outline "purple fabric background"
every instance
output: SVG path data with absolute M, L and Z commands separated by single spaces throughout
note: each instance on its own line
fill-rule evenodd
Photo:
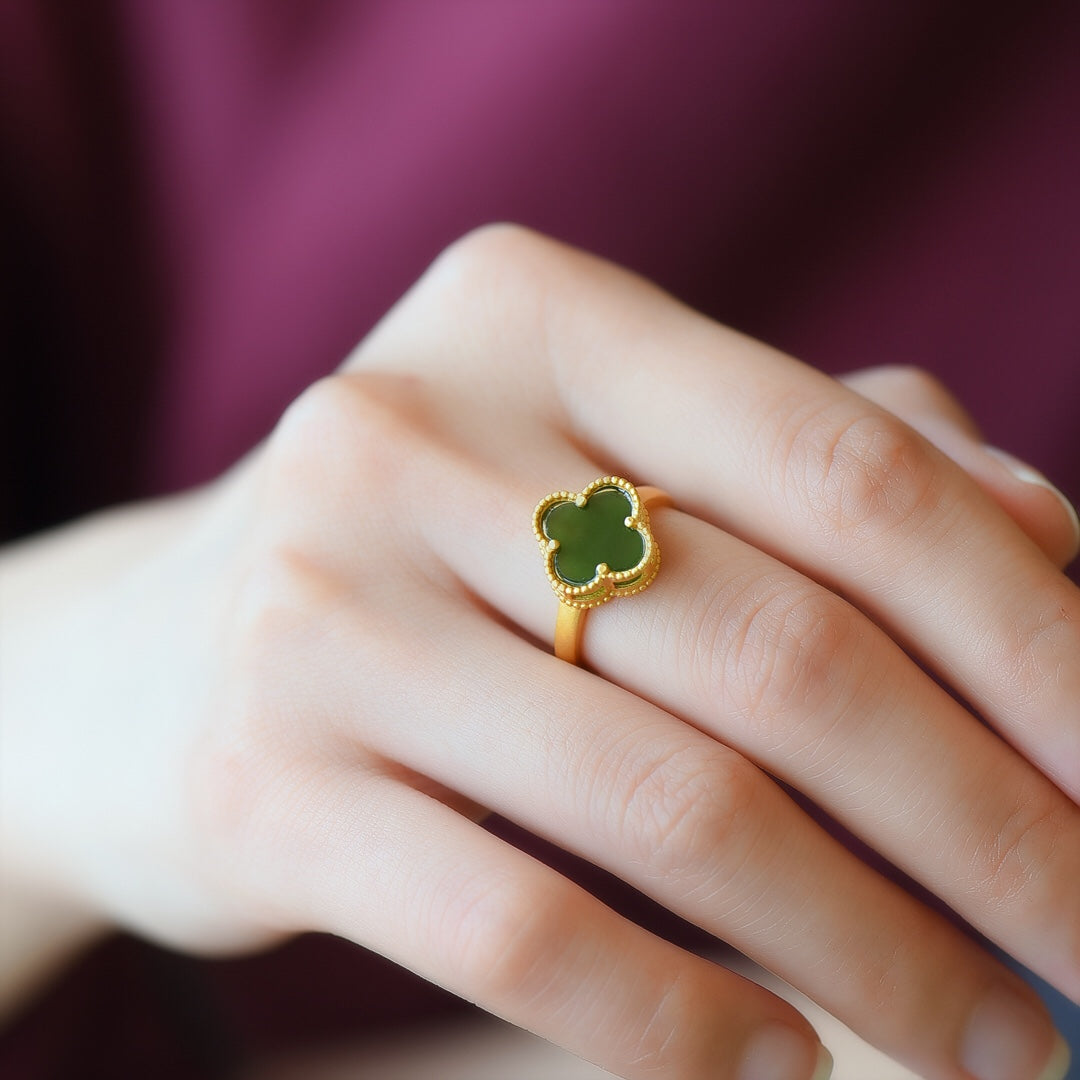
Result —
M 1080 402 L 1080 306 L 1077 302 L 1080 155 L 1077 35 L 1034 13 L 995 16 L 992 7 L 904 4 L 671 5 L 610 2 L 526 5 L 483 3 L 332 4 L 299 42 L 286 22 L 271 27 L 253 4 L 230 25 L 207 5 L 130 5 L 140 20 L 133 33 L 145 76 L 143 115 L 175 298 L 169 372 L 159 399 L 166 438 L 155 481 L 186 482 L 212 474 L 237 456 L 302 386 L 337 362 L 445 243 L 475 224 L 501 218 L 526 222 L 641 270 L 696 305 L 832 370 L 888 361 L 921 363 L 938 372 L 968 401 L 993 436 L 1050 469 L 1076 490 L 1076 410 Z
M 833 372 L 884 362 L 918 363 L 934 371 L 971 407 L 990 439 L 1043 469 L 1075 497 L 1080 496 L 1080 138 L 1080 7 L 1065 3 L 991 4 L 932 0 L 871 4 L 858 0 L 674 4 L 633 0 L 303 2 L 299 0 L 115 0 L 90 6 L 10 2 L 0 7 L 0 86 L 5 242 L 0 258 L 9 274 L 6 453 L 0 477 L 11 488 L 10 531 L 33 527 L 114 499 L 168 490 L 211 478 L 266 433 L 289 400 L 314 378 L 331 370 L 446 243 L 473 226 L 496 219 L 518 220 L 632 266 L 705 311 Z M 301 942 L 281 956 L 191 968 L 241 1045 L 262 1047 L 372 1018 L 371 1005 L 422 992 L 378 965 L 374 996 L 351 993 L 364 979 L 337 953 L 312 959 Z M 131 1052 L 130 1030 L 154 1031 L 152 996 L 131 990 L 156 979 L 119 947 L 103 954 L 24 1023 L 23 1030 L 60 1030 L 47 1017 L 82 1016 L 102 977 L 118 979 L 130 1015 L 103 1061 Z M 15 1075 L 49 1075 L 41 1036 L 5 1043 Z M 97 1075 L 81 1050 L 77 1075 Z
M 819 3 L 684 5 L 603 2 L 521 5 L 488 3 L 335 4 L 308 26 L 295 5 L 275 22 L 253 3 L 222 19 L 214 5 L 130 5 L 153 204 L 169 271 L 172 328 L 158 406 L 164 433 L 151 482 L 170 485 L 212 476 L 264 431 L 288 399 L 341 358 L 446 242 L 478 223 L 501 218 L 526 222 L 640 270 L 692 303 L 832 371 L 888 361 L 920 363 L 938 372 L 974 409 L 990 434 L 1078 490 L 1075 411 L 1080 403 L 1080 307 L 1077 303 L 1080 163 L 1077 19 L 1064 26 L 1038 8 L 995 14 L 993 5 Z

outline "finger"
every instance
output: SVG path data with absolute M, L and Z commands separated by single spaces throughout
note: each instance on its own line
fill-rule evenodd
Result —
M 385 663 L 401 651 L 397 635 L 407 633 L 416 655 L 424 656 L 423 678 L 395 679 L 386 701 L 374 700 L 365 679 L 336 703 L 343 734 L 359 737 L 379 753 L 452 786 L 626 879 L 678 913 L 736 945 L 808 993 L 873 1042 L 931 1075 L 952 1076 L 962 1063 L 976 1061 L 993 1041 L 1020 1076 L 1035 1076 L 1053 1047 L 1054 1030 L 1032 994 L 954 928 L 868 868 L 810 821 L 771 781 L 737 754 L 621 689 L 536 651 L 457 603 L 417 628 L 382 629 Z M 343 626 L 334 630 L 348 655 L 373 648 L 366 632 L 352 642 Z M 446 702 L 467 701 L 469 708 L 448 721 Z M 412 717 L 407 728 L 389 718 L 391 711 Z M 464 669 L 459 656 L 476 658 Z
M 361 447 L 361 458 L 366 461 L 371 450 L 377 469 L 381 463 L 391 467 L 403 460 L 410 460 L 415 469 L 412 478 L 425 477 L 424 487 L 413 490 L 402 486 L 409 477 L 409 472 L 398 468 L 390 481 L 396 497 L 395 506 L 411 511 L 418 504 L 424 510 L 415 520 L 428 530 L 425 539 L 437 550 L 450 537 L 455 540 L 457 549 L 471 551 L 473 562 L 484 564 L 491 560 L 491 552 L 476 541 L 487 532 L 501 549 L 516 554 L 522 550 L 516 539 L 521 535 L 514 524 L 518 516 L 509 506 L 506 492 L 513 489 L 505 483 L 505 476 L 490 478 L 492 482 L 479 488 L 482 498 L 475 500 L 475 490 L 464 491 L 454 481 L 460 470 L 450 469 L 451 476 L 440 476 L 437 469 L 429 468 L 431 462 L 416 460 L 417 452 L 424 449 L 418 442 L 386 439 L 384 430 L 376 430 Z M 435 687 L 441 684 L 437 677 L 428 678 L 424 663 L 417 664 L 417 654 L 425 661 L 441 652 L 452 653 L 446 642 L 458 640 L 448 633 L 440 649 L 423 650 L 423 641 L 410 638 L 413 648 L 402 647 L 400 640 L 384 657 L 398 667 L 388 667 L 379 661 L 380 680 L 367 679 L 364 672 L 355 670 L 357 657 L 378 656 L 370 638 L 360 640 L 327 669 L 325 657 L 314 670 L 327 670 L 333 675 L 329 681 L 332 686 L 345 674 L 346 682 L 355 677 L 357 688 L 379 684 L 393 689 L 396 696 L 413 683 L 428 682 Z M 389 573 L 386 565 L 372 567 L 370 558 L 358 561 L 363 568 L 363 588 L 385 591 L 381 598 L 395 601 L 389 609 L 414 614 L 405 624 L 413 630 L 424 625 L 414 615 L 427 612 L 427 607 L 418 603 L 416 596 L 402 596 L 396 575 Z M 431 505 L 431 494 L 445 491 L 453 494 L 459 507 L 467 507 L 471 516 L 465 527 L 446 512 L 446 505 Z M 381 505 L 377 500 L 356 507 L 356 520 L 365 522 L 377 532 L 388 523 L 380 513 Z M 581 463 L 572 461 L 572 455 L 554 453 L 547 458 L 532 461 L 532 471 L 559 466 L 560 458 L 564 458 L 567 469 L 582 467 Z M 339 710 L 339 715 L 365 715 L 371 706 L 367 696 L 357 694 L 350 706 Z M 343 442 L 341 459 L 345 460 L 358 449 L 348 444 L 362 425 L 347 423 L 342 427 L 348 436 Z M 435 588 L 447 591 L 446 580 L 435 565 L 428 565 L 426 572 Z M 468 611 L 467 598 L 456 593 L 454 611 Z M 520 595 L 525 574 L 519 572 L 505 576 L 513 581 Z M 482 692 L 482 684 L 471 683 L 462 691 L 475 695 Z M 386 634 L 387 627 L 382 624 L 371 628 L 379 640 Z M 522 471 L 522 486 L 530 487 L 528 468 Z M 355 552 L 365 550 L 361 547 L 351 549 L 350 563 L 358 565 Z M 501 578 L 496 591 L 510 593 Z M 391 705 L 399 710 L 403 707 L 400 699 Z M 514 610 L 513 603 L 507 602 L 505 610 Z M 328 460 L 337 461 L 340 455 L 332 454 Z M 463 655 L 476 654 L 476 649 L 469 649 Z M 378 453 L 380 444 L 384 447 L 382 459 Z M 594 614 L 594 619 L 604 615 L 602 611 Z M 464 698 L 472 706 L 476 703 L 469 698 Z M 540 595 L 533 590 L 529 597 Z M 534 606 L 530 599 L 525 606 Z M 488 749 L 493 745 L 489 736 Z M 334 539 L 340 545 L 341 536 Z
M 520 291 L 541 296 L 543 323 L 503 329 L 497 348 L 473 361 L 495 379 L 508 349 L 533 359 L 540 350 L 566 413 L 561 420 L 570 437 L 610 470 L 668 489 L 686 511 L 723 526 L 849 598 L 928 663 L 1073 798 L 1080 798 L 1080 592 L 965 473 L 905 424 L 821 374 L 688 311 L 643 281 L 591 257 L 512 231 L 486 234 L 455 253 L 456 299 L 482 320 L 492 294 L 474 296 L 470 285 L 483 286 L 498 265 L 503 293 L 517 263 L 527 267 L 518 277 Z M 523 364 L 523 380 L 536 380 L 532 365 Z M 470 282 L 472 264 L 486 268 Z
M 382 774 L 359 768 L 312 766 L 298 787 L 293 773 L 288 792 L 266 791 L 260 801 L 260 828 L 244 841 L 272 849 L 251 864 L 278 870 L 259 882 L 260 890 L 279 898 L 278 919 L 335 933 L 368 946 L 462 996 L 587 1058 L 622 1077 L 655 1080 L 742 1080 L 778 1076 L 800 1080 L 825 1080 L 827 1060 L 813 1031 L 797 1011 L 754 984 L 664 942 L 612 912 L 577 886 L 433 800 Z
M 1080 831 L 1075 809 L 1055 789 L 926 679 L 887 638 L 847 605 L 780 564 L 683 514 L 661 513 L 665 567 L 656 585 L 635 601 L 609 605 L 590 614 L 585 646 L 597 669 L 736 746 L 794 784 L 960 910 L 970 920 L 1067 992 L 1080 993 L 1075 927 L 1080 921 L 1075 887 Z M 507 613 L 541 641 L 550 638 L 556 601 L 540 587 L 537 551 L 521 526 L 548 469 L 566 476 L 588 475 L 595 467 L 548 436 L 525 442 L 545 452 L 495 469 L 447 453 L 439 438 L 424 438 L 411 429 L 380 430 L 374 412 L 360 426 L 369 432 L 359 454 L 367 469 L 390 473 L 395 506 L 424 508 L 413 523 L 430 548 L 413 556 L 435 589 L 446 591 L 459 577 L 495 611 Z M 400 582 L 415 575 L 354 554 L 371 548 L 386 524 L 378 513 L 388 494 L 349 515 L 372 529 L 340 547 L 341 574 L 368 606 L 378 601 L 389 610 L 427 610 L 404 604 Z M 414 649 L 399 641 L 405 666 L 396 671 L 393 651 L 384 655 L 374 640 L 351 647 L 347 664 L 357 680 L 399 688 L 410 680 Z M 321 532 L 308 537 L 305 547 L 328 544 Z M 317 499 L 337 485 L 308 487 Z M 372 628 L 372 639 L 387 633 L 381 621 Z M 296 520 L 323 520 L 310 511 Z M 464 610 L 470 600 L 454 593 Z
M 1071 800 L 921 672 L 886 635 L 845 602 L 751 548 L 684 514 L 661 510 L 653 516 L 663 537 L 664 573 L 638 604 L 620 604 L 589 618 L 585 638 L 586 658 L 597 670 L 735 747 L 796 788 L 981 930 L 1080 1000 L 1080 893 L 1080 811 Z
M 917 368 L 896 366 L 865 369 L 841 377 L 842 383 L 901 419 L 955 461 L 998 503 L 1057 566 L 1064 567 L 1075 558 L 1080 547 L 1080 521 L 1071 503 L 1046 477 L 1026 464 L 985 444 L 972 417 L 936 378 Z

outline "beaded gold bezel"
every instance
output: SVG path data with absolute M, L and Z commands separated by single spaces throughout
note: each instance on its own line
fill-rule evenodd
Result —
M 635 595 L 650 585 L 659 569 L 660 551 L 650 527 L 648 511 L 634 485 L 622 477 L 605 476 L 596 479 L 579 492 L 559 491 L 546 496 L 535 508 L 533 521 L 534 533 L 544 557 L 546 572 L 554 592 L 562 603 L 582 610 L 596 607 L 616 597 Z M 626 527 L 637 531 L 643 539 L 643 556 L 635 566 L 623 571 L 611 571 L 604 563 L 598 566 L 596 575 L 587 583 L 573 586 L 559 578 L 554 568 L 554 559 L 561 543 L 547 536 L 543 528 L 544 517 L 550 508 L 559 503 L 572 502 L 582 508 L 592 494 L 602 488 L 618 487 L 629 496 L 632 511 L 624 521 Z

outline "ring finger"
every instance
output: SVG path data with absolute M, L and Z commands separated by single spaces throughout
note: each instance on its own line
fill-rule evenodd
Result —
M 646 594 L 608 604 L 588 615 L 584 657 L 595 670 L 737 750 L 791 784 L 1064 992 L 1080 999 L 1080 894 L 1080 809 L 1043 775 L 922 673 L 884 632 L 844 600 L 753 547 L 687 514 L 663 508 L 653 513 L 665 567 Z M 536 604 L 542 590 L 514 588 L 515 583 L 541 576 L 535 549 L 523 535 L 520 542 L 494 545 L 483 556 L 446 546 L 446 558 L 473 590 L 542 639 L 551 633 L 556 603 Z M 513 515 L 529 516 L 520 474 L 497 485 L 489 474 L 458 471 L 457 494 L 498 524 L 497 535 L 510 535 Z M 593 466 L 577 464 L 568 474 L 587 477 Z M 453 506 L 441 520 L 453 520 Z

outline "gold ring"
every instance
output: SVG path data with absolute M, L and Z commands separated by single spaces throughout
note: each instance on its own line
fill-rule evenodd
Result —
M 557 657 L 577 665 L 586 611 L 614 598 L 639 593 L 652 584 L 660 564 L 660 551 L 649 524 L 649 509 L 673 504 L 668 493 L 647 485 L 638 488 L 620 476 L 599 477 L 580 492 L 558 491 L 543 498 L 534 511 L 534 533 L 543 553 L 547 575 L 559 602 L 553 648 Z

